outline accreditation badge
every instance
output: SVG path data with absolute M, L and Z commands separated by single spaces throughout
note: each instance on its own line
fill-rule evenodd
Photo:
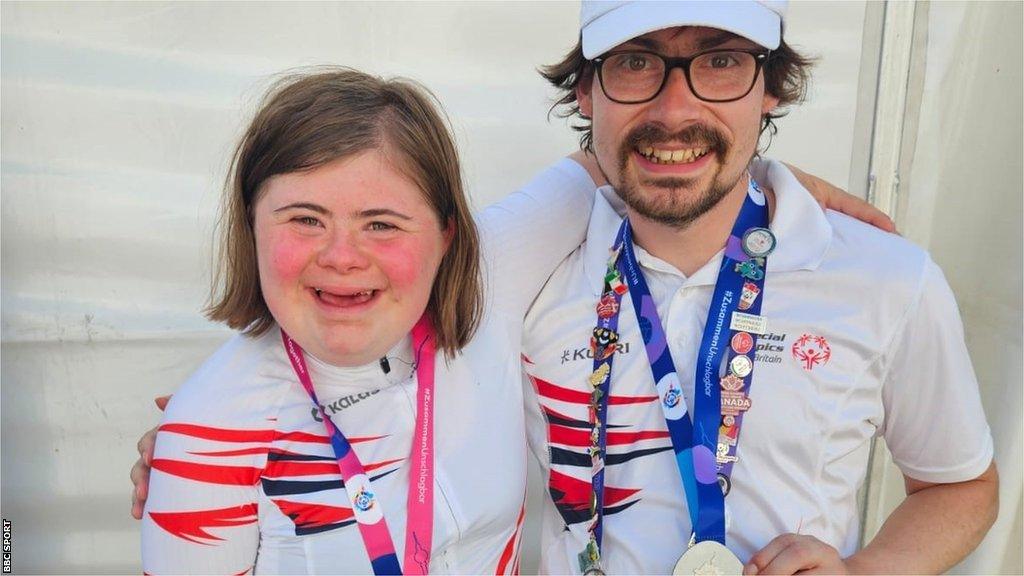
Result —
M 722 544 L 713 540 L 706 540 L 695 544 L 686 551 L 675 565 L 672 574 L 676 576 L 701 576 L 705 575 L 726 576 L 741 576 L 743 569 L 743 563 L 727 548 Z

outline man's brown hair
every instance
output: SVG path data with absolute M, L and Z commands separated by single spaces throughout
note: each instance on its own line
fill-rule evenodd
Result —
M 766 92 L 779 99 L 779 104 L 776 110 L 765 115 L 762 120 L 761 132 L 773 137 L 777 130 L 774 121 L 787 113 L 786 107 L 803 101 L 806 96 L 813 59 L 802 55 L 781 39 L 779 47 L 772 51 L 763 68 Z M 595 71 L 594 63 L 584 57 L 582 51 L 582 38 L 560 62 L 539 68 L 540 74 L 559 90 L 559 98 L 550 109 L 563 108 L 556 115 L 567 118 L 576 116 L 584 122 L 572 125 L 573 129 L 580 132 L 580 145 L 583 150 L 592 151 L 593 139 L 591 119 L 582 115 L 577 101 L 576 90 L 579 85 L 592 82 Z
M 452 237 L 433 284 L 427 310 L 437 331 L 437 345 L 450 358 L 469 341 L 478 326 L 482 310 L 482 291 L 478 234 L 463 190 L 458 153 L 439 102 L 424 86 L 402 78 L 382 79 L 349 68 L 331 67 L 287 75 L 272 86 L 235 150 L 225 188 L 220 227 L 219 258 L 206 316 L 252 336 L 264 334 L 275 322 L 263 298 L 259 280 L 252 210 L 261 193 L 262 185 L 272 176 L 311 170 L 330 162 L 376 149 L 384 153 L 394 167 L 419 187 L 443 228 L 451 225 Z

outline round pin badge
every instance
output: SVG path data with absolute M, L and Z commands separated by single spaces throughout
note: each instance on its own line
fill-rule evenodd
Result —
M 751 351 L 753 348 L 754 344 L 752 336 L 746 332 L 738 332 L 731 338 L 731 347 L 737 354 L 744 355 Z
M 773 233 L 767 228 L 755 227 L 746 231 L 743 236 L 741 244 L 745 253 L 752 258 L 766 257 L 775 249 L 776 243 L 776 239 Z
M 730 371 L 735 375 L 741 378 L 744 378 L 751 373 L 753 366 L 751 359 L 747 356 L 743 355 L 736 355 L 730 362 Z

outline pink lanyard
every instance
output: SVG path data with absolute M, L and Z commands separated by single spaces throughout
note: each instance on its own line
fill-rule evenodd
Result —
M 428 575 L 432 542 L 433 500 L 433 404 L 435 349 L 434 331 L 426 312 L 412 329 L 413 349 L 416 357 L 417 393 L 417 414 L 410 458 L 411 466 L 407 503 L 407 520 L 404 559 L 405 575 Z M 365 547 L 375 574 L 402 574 L 379 499 L 372 490 L 369 479 L 355 452 L 344 435 L 325 414 L 316 396 L 301 347 L 282 330 L 282 336 L 286 351 L 300 382 L 309 395 L 326 427 Z

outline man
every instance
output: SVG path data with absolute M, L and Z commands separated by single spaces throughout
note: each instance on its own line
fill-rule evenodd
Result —
M 586 121 L 581 141 L 611 185 L 598 191 L 585 243 L 559 267 L 533 305 L 525 324 L 524 360 L 533 385 L 527 399 L 528 433 L 550 486 L 543 519 L 542 573 L 710 573 L 742 569 L 744 573 L 941 573 L 975 548 L 995 518 L 997 486 L 991 436 L 983 414 L 955 302 L 941 272 L 923 251 L 908 242 L 832 212 L 823 214 L 785 167 L 773 162 L 751 164 L 760 133 L 802 92 L 808 63 L 783 42 L 785 2 L 583 2 L 580 46 L 544 74 L 565 93 L 561 101 Z M 904 474 L 907 496 L 868 545 L 858 552 L 857 492 L 863 482 L 872 437 L 882 434 Z

